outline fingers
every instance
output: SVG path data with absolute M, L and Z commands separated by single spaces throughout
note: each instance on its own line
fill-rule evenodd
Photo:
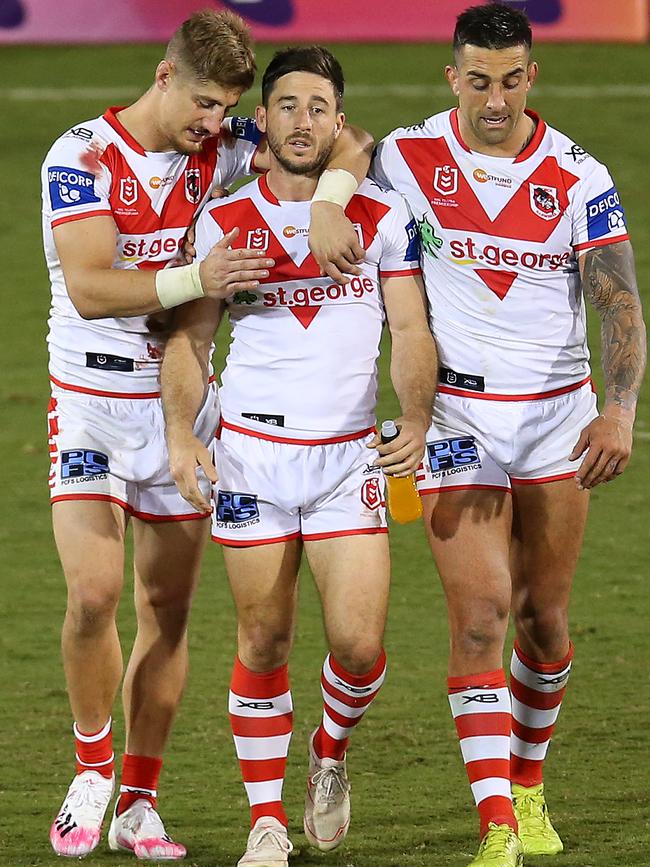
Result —
M 208 514 L 212 511 L 210 501 L 204 495 L 200 488 L 197 473 L 202 469 L 208 479 L 212 482 L 217 481 L 217 474 L 208 449 L 197 440 L 194 444 L 183 449 L 170 452 L 170 466 L 171 474 L 182 497 L 198 512 L 202 514 Z
M 199 464 L 209 481 L 213 484 L 218 481 L 218 474 L 209 451 L 206 447 L 205 449 L 197 454 L 197 460 Z
M 215 246 L 221 248 L 227 248 L 238 236 L 240 231 L 238 227 L 235 227 L 227 233 L 224 236 Z
M 377 433 L 369 443 L 365 446 L 370 449 L 374 449 L 378 448 L 381 444 L 381 436 Z
M 376 447 L 380 454 L 379 458 L 374 462 L 374 466 L 380 467 L 389 475 L 405 476 L 415 472 L 421 463 L 424 452 L 424 445 L 420 440 L 413 437 L 401 436 L 386 444 L 379 443 Z
M 591 457 L 591 449 L 576 475 L 576 482 L 579 489 L 589 490 L 604 482 L 612 481 L 623 472 L 629 460 L 629 455 L 612 454 L 611 451 L 605 451 L 597 452 Z
M 589 437 L 588 430 L 586 427 L 581 433 L 578 440 L 574 446 L 572 451 L 568 458 L 569 461 L 575 461 L 583 454 L 587 447 L 589 442 Z
M 359 276 L 362 272 L 351 252 L 346 255 L 338 256 L 327 259 L 323 258 L 317 259 L 319 266 L 324 274 L 340 285 L 345 285 L 349 283 L 352 276 Z

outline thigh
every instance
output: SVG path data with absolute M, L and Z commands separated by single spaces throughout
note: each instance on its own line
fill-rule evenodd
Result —
M 296 539 L 276 543 L 244 547 L 224 546 L 223 551 L 226 568 L 241 627 L 248 628 L 262 621 L 271 633 L 275 627 L 283 632 L 292 626 L 295 614 L 298 572 L 302 553 L 302 543 Z
M 198 583 L 201 562 L 208 536 L 209 518 L 190 521 L 144 521 L 134 517 L 134 561 L 136 580 L 136 600 L 145 599 L 152 604 L 169 604 L 173 602 L 186 607 Z
M 494 607 L 509 609 L 511 590 L 509 555 L 512 520 L 512 498 L 508 491 L 470 488 L 463 490 L 447 490 L 423 497 L 425 531 L 430 545 L 449 605 L 450 617 L 463 620 L 491 612 Z
M 516 605 L 520 607 L 532 603 L 536 610 L 548 606 L 568 608 L 571 586 L 581 549 L 589 502 L 589 492 L 578 490 L 572 478 L 544 484 L 513 484 L 513 527 L 511 553 L 511 568 Z
M 103 500 L 79 501 L 65 500 L 52 504 L 52 519 L 55 540 L 69 591 L 73 596 L 80 596 L 88 600 L 95 596 L 98 602 L 109 596 L 117 598 L 122 589 L 124 565 L 124 542 L 127 518 L 123 508 Z
M 381 641 L 385 626 L 388 602 L 390 578 L 390 558 L 387 534 L 356 534 L 315 541 L 305 541 L 305 550 L 321 598 L 326 632 L 331 647 L 355 643 L 355 637 L 362 641 L 365 637 L 374 642 Z

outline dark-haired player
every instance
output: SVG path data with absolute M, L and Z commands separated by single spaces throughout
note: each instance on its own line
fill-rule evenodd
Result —
M 419 465 L 435 387 L 436 357 L 417 268 L 417 244 L 410 214 L 402 198 L 366 180 L 345 210 L 368 250 L 360 277 L 343 286 L 322 275 L 307 246 L 309 203 L 326 160 L 342 128 L 343 73 L 339 64 L 328 50 L 315 45 L 278 52 L 264 74 L 257 122 L 267 135 L 271 167 L 267 175 L 204 211 L 197 225 L 197 255 L 200 260 L 235 225 L 242 231 L 233 248 L 254 236 L 276 262 L 255 292 L 237 293 L 226 301 L 233 332 L 221 388 L 222 426 L 214 447 L 219 478 L 214 489 L 213 538 L 221 543 L 238 615 L 238 654 L 232 674 L 229 703 L 231 725 L 251 812 L 251 832 L 240 866 L 285 867 L 291 847 L 282 796 L 287 753 L 292 731 L 292 699 L 287 665 L 295 624 L 298 569 L 304 550 L 319 590 L 329 651 L 322 668 L 323 716 L 309 743 L 310 765 L 303 827 L 310 843 L 323 851 L 335 848 L 347 834 L 350 817 L 346 755 L 348 740 L 381 689 L 387 661 L 382 645 L 389 586 L 389 550 L 374 427 L 379 343 L 385 318 L 391 333 L 391 375 L 403 413 L 400 435 L 382 461 L 392 472 L 407 473 Z M 224 303 L 205 298 L 179 312 L 162 367 L 162 387 L 171 465 L 180 490 L 199 511 L 206 507 L 196 479 L 197 464 L 215 478 L 207 451 L 191 429 L 208 382 L 210 343 L 224 309 Z
M 187 622 L 207 532 L 207 518 L 188 508 L 169 475 L 157 376 L 166 341 L 166 310 L 203 295 L 221 296 L 256 286 L 272 262 L 260 249 L 228 249 L 235 232 L 220 242 L 202 263 L 172 268 L 187 228 L 214 185 L 225 185 L 264 165 L 253 120 L 224 118 L 254 81 L 255 63 L 248 29 L 236 15 L 205 10 L 189 18 L 173 36 L 150 88 L 134 103 L 68 129 L 52 146 L 43 165 L 43 218 L 45 249 L 52 285 L 49 343 L 52 401 L 49 413 L 53 526 L 69 594 L 61 644 L 68 692 L 74 720 L 77 772 L 50 831 L 50 839 L 57 854 L 80 857 L 95 849 L 114 786 L 111 711 L 124 668 L 115 617 L 122 588 L 127 523 L 133 523 L 137 634 L 126 671 L 123 690 L 127 740 L 119 797 L 109 835 L 110 847 L 134 852 L 139 858 L 183 858 L 185 848 L 169 839 L 155 806 L 164 749 L 184 686 L 187 664 Z M 354 241 L 332 260 L 334 278 L 360 250 L 355 232 L 334 202 L 342 182 L 350 197 L 357 184 L 342 160 L 334 173 L 334 189 L 319 190 L 327 201 L 312 206 L 325 213 L 325 251 L 337 245 L 332 223 L 338 213 Z M 208 443 L 218 422 L 215 390 L 207 390 L 195 430 Z M 362 178 L 368 163 L 344 130 L 352 172 L 360 161 Z
M 419 224 L 432 325 L 441 360 L 438 394 L 419 483 L 424 502 L 427 533 L 447 597 L 451 638 L 449 698 L 480 819 L 481 845 L 473 866 L 509 867 L 522 863 L 523 854 L 555 854 L 564 848 L 548 817 L 541 770 L 568 681 L 573 651 L 568 629 L 568 602 L 586 520 L 590 488 L 619 476 L 629 460 L 637 397 L 645 365 L 645 332 L 623 208 L 607 168 L 525 106 L 539 68 L 530 58 L 532 35 L 526 16 L 502 3 L 473 7 L 459 16 L 454 36 L 454 62 L 445 73 L 459 106 L 389 135 L 378 146 L 373 176 L 405 195 Z M 600 415 L 592 388 L 587 348 L 585 298 L 600 314 L 605 393 Z M 517 629 L 508 690 L 503 665 L 504 641 L 510 611 Z

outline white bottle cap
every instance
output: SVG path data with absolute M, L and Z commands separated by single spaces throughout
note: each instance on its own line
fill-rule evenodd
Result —
M 381 435 L 382 439 L 389 440 L 394 438 L 398 435 L 399 431 L 394 421 L 392 420 L 387 420 L 382 423 L 381 428 Z

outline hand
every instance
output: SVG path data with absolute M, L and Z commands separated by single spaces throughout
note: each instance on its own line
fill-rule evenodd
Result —
M 362 272 L 358 266 L 365 258 L 365 252 L 361 246 L 356 232 L 352 224 L 340 206 L 329 202 L 314 202 L 311 207 L 311 215 L 309 233 L 309 247 L 322 272 L 339 284 L 346 284 L 350 282 L 350 277 L 345 275 L 358 275 Z
M 269 269 L 276 263 L 263 251 L 245 248 L 241 249 L 230 249 L 230 244 L 239 236 L 239 228 L 234 228 L 211 249 L 208 255 L 200 264 L 199 273 L 205 296 L 223 299 L 239 291 L 256 289 L 259 285 L 259 281 L 269 275 Z
M 368 445 L 368 448 L 376 449 L 381 457 L 375 461 L 374 465 L 382 468 L 385 474 L 401 477 L 407 476 L 416 471 L 422 461 L 425 447 L 426 426 L 421 423 L 403 417 L 395 420 L 400 433 L 395 439 L 388 443 L 382 443 L 379 432 Z
M 201 468 L 211 483 L 215 483 L 218 479 L 217 472 L 211 458 L 210 452 L 200 440 L 192 434 L 184 436 L 172 436 L 168 436 L 169 461 L 171 474 L 182 497 L 197 511 L 203 514 L 209 514 L 211 510 L 211 504 L 203 495 L 198 484 L 197 469 Z
M 617 414 L 607 415 L 607 410 L 583 429 L 569 459 L 574 462 L 587 451 L 575 477 L 578 490 L 588 490 L 603 482 L 611 481 L 623 472 L 629 460 L 632 447 L 632 421 L 627 414 L 623 417 Z
M 191 264 L 194 260 L 196 256 L 195 241 L 195 229 L 199 214 L 197 214 L 188 228 L 182 243 L 178 258 L 179 264 Z M 220 187 L 215 187 L 211 193 L 211 199 L 217 199 L 231 195 L 227 189 Z

